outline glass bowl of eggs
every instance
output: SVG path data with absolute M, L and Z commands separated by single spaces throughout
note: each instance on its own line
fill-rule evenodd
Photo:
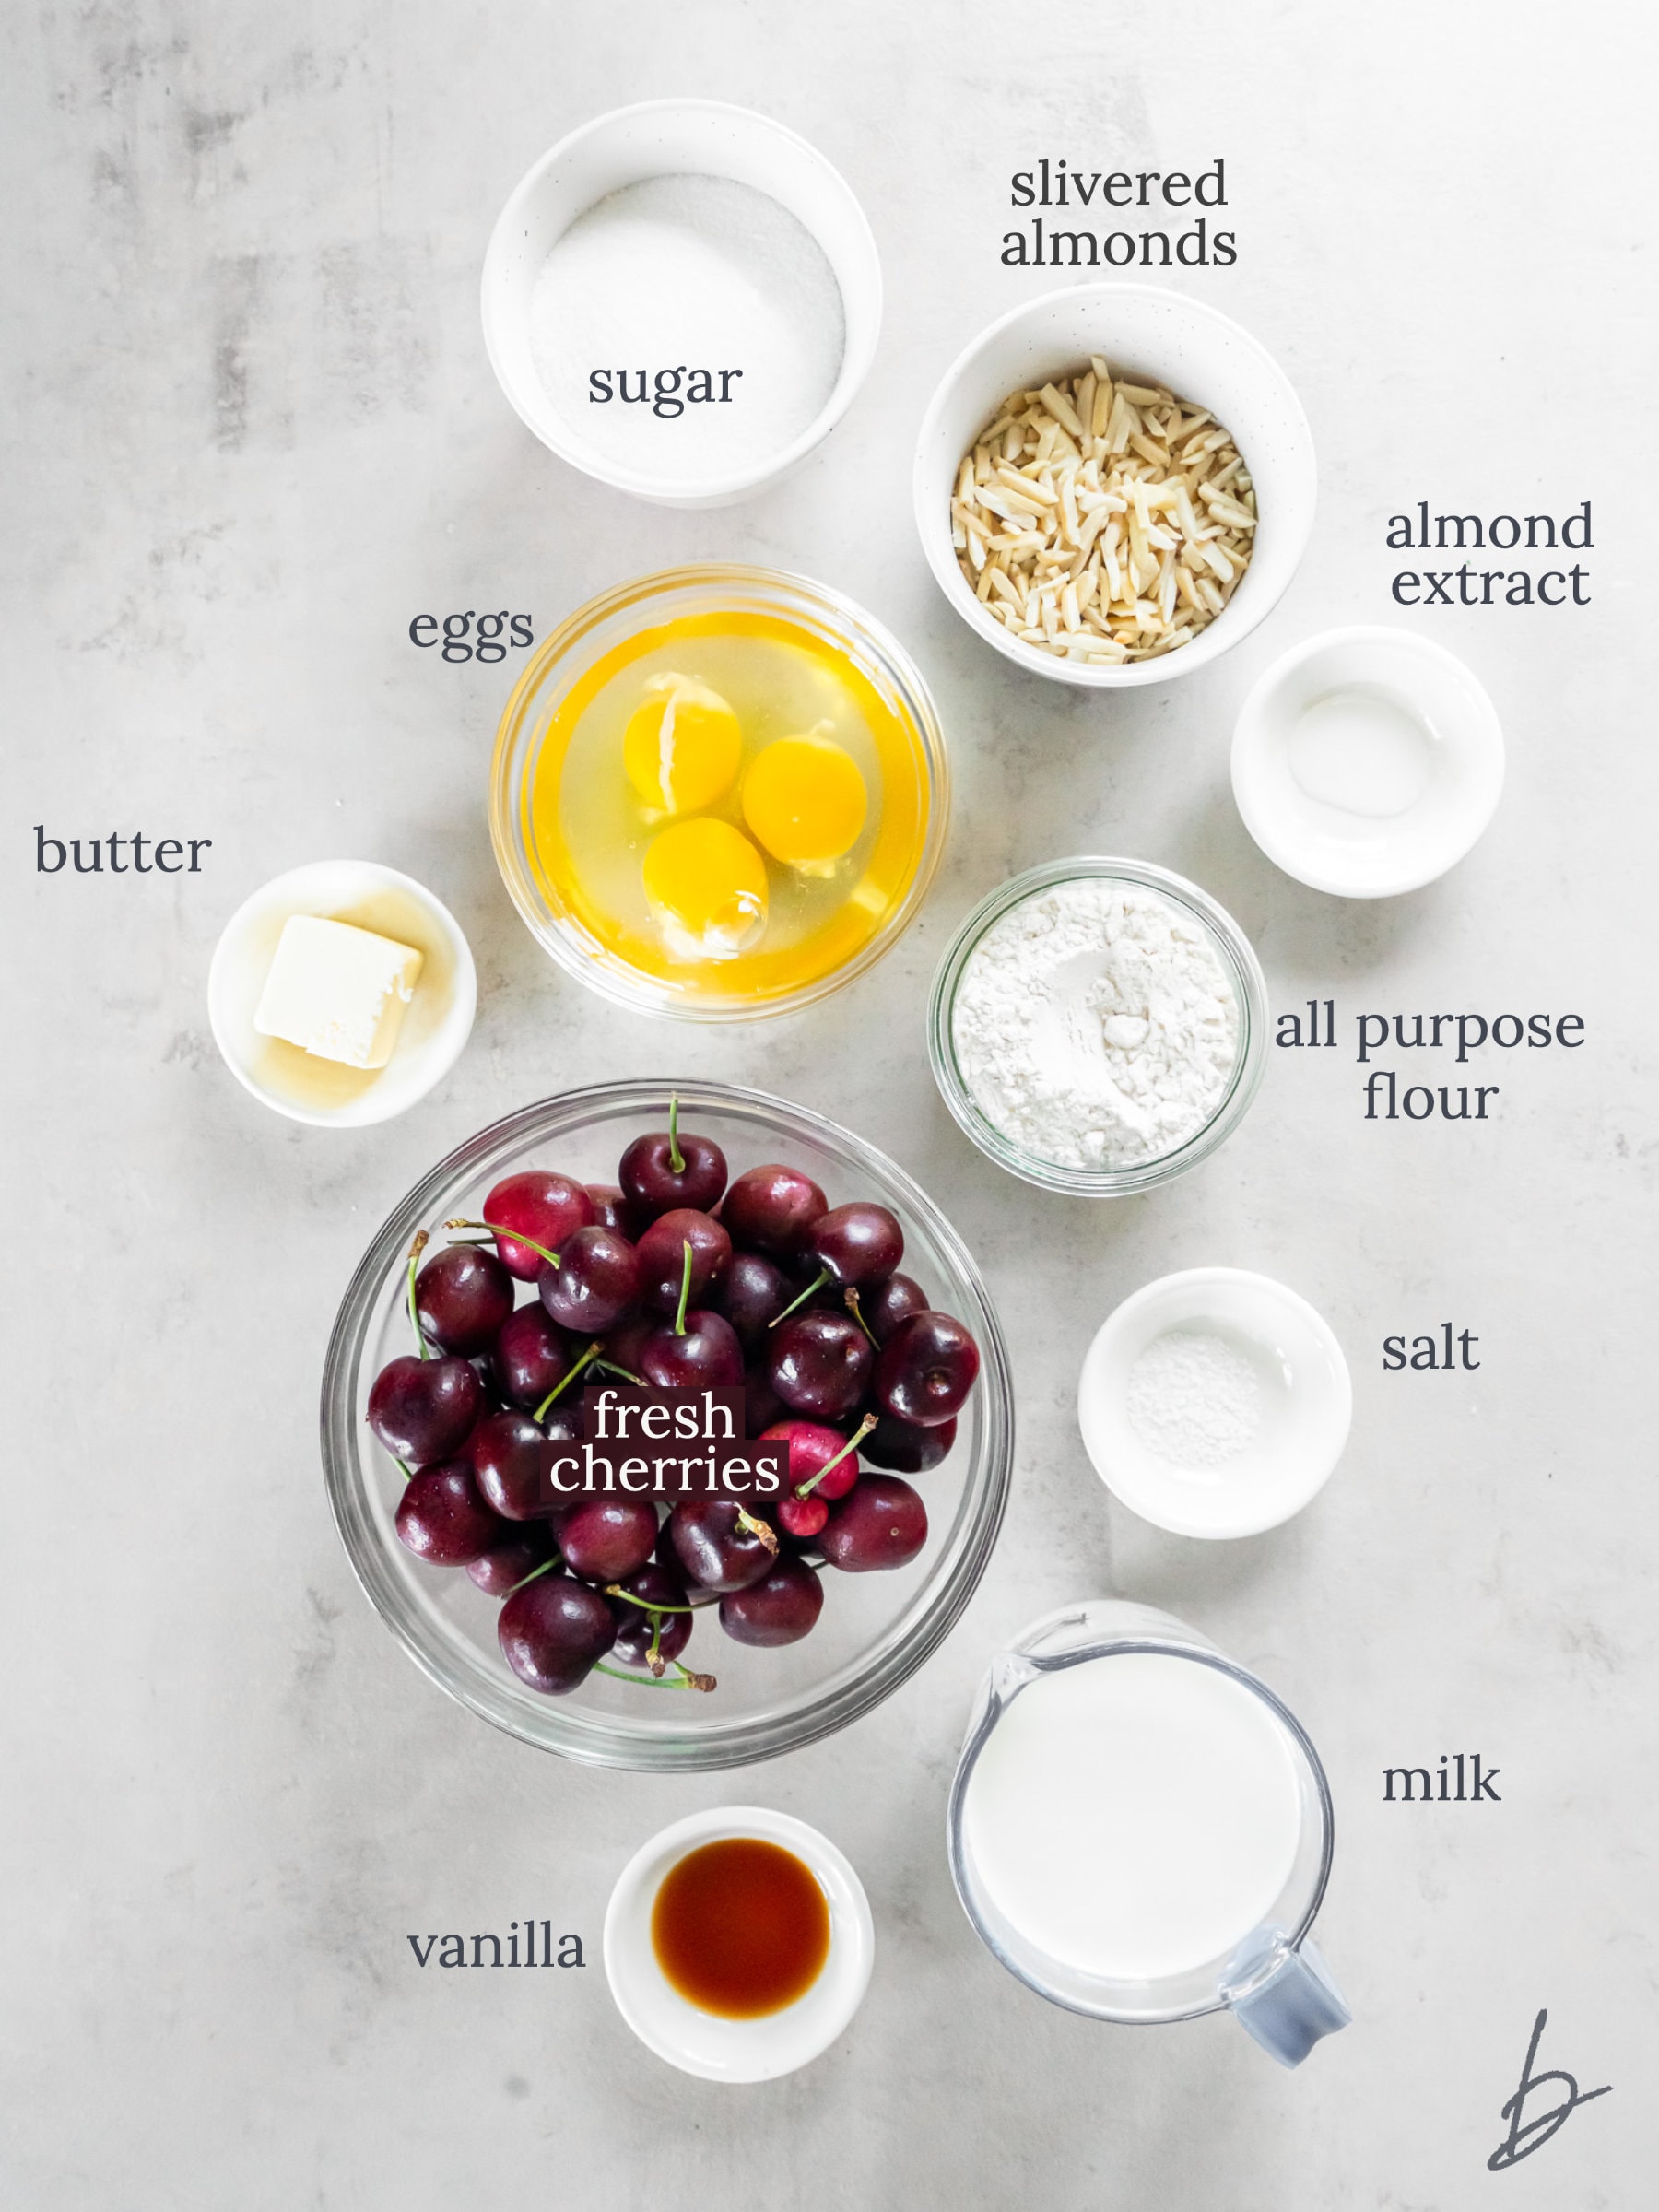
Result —
M 661 572 L 623 584 L 586 603 L 545 639 L 513 690 L 499 729 L 492 769 L 489 824 L 499 868 L 524 923 L 550 955 L 583 982 L 633 1009 L 697 1021 L 735 1021 L 799 1009 L 853 980 L 888 949 L 922 904 L 942 849 L 948 811 L 948 771 L 936 713 L 922 677 L 899 644 L 856 606 L 823 585 L 784 572 L 712 564 Z

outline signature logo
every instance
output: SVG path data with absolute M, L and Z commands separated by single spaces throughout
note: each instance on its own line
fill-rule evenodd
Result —
M 1610 2093 L 1612 2084 L 1589 2091 L 1580 2091 L 1576 2078 L 1565 2070 L 1552 2069 L 1535 2075 L 1533 2070 L 1548 2012 L 1542 2009 L 1536 2015 L 1518 2090 L 1500 2109 L 1510 2130 L 1504 2141 L 1486 2161 L 1490 2171 L 1504 2171 L 1543 2147 L 1581 2105 Z M 1548 2110 L 1524 2121 L 1524 2113 L 1529 2097 L 1551 2084 L 1562 2085 L 1564 2095 Z

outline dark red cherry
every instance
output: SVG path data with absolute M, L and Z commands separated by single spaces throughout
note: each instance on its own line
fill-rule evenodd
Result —
M 963 1324 L 950 1315 L 928 1310 L 906 1319 L 882 1347 L 876 1367 L 875 1394 L 882 1409 L 914 1426 L 932 1427 L 959 1412 L 978 1374 L 981 1359 L 975 1340 Z
M 622 1191 L 618 1186 L 586 1185 L 586 1190 L 593 1206 L 596 1223 L 631 1241 L 639 1226 Z
M 382 1371 L 371 1391 L 368 1408 L 369 1424 L 386 1449 L 412 1467 L 423 1467 L 447 1458 L 461 1445 L 474 1425 L 484 1400 L 483 1387 L 475 1368 L 458 1355 L 423 1360 L 412 1355 L 396 1357 Z
M 610 1602 L 586 1584 L 554 1571 L 526 1583 L 506 1600 L 497 1622 L 500 1645 L 512 1670 L 530 1687 L 545 1694 L 562 1695 L 577 1689 L 615 1640 L 616 1623 Z
M 862 1449 L 865 1456 L 873 1465 L 908 1476 L 925 1473 L 941 1463 L 953 1446 L 957 1433 L 957 1421 L 953 1416 L 930 1427 L 913 1426 L 884 1412 Z
M 509 1521 L 521 1522 L 544 1517 L 555 1509 L 543 1475 L 543 1448 L 547 1432 L 524 1409 L 512 1408 L 488 1416 L 477 1423 L 467 1439 L 465 1455 L 481 1492 L 494 1512 Z
M 646 1220 L 673 1208 L 690 1208 L 706 1212 L 718 1204 L 726 1186 L 727 1165 L 721 1148 L 710 1139 L 678 1132 L 677 1100 L 671 1100 L 669 1130 L 643 1135 L 629 1145 L 618 1166 L 618 1183 L 629 1204 Z
M 747 1586 L 763 1577 L 779 1554 L 776 1534 L 765 1521 L 733 1498 L 698 1496 L 677 1502 L 668 1522 L 676 1560 L 684 1574 L 705 1592 L 723 1593 Z
M 904 1239 L 900 1225 L 889 1209 L 870 1202 L 853 1202 L 828 1211 L 815 1220 L 806 1234 L 803 1250 L 840 1286 L 858 1286 L 883 1281 L 895 1272 L 904 1253 Z
M 465 1571 L 470 1579 L 489 1596 L 504 1599 L 526 1576 L 551 1559 L 555 1548 L 549 1523 L 538 1521 L 507 1525 L 501 1537 L 487 1551 L 467 1564 Z
M 816 1624 L 823 1606 L 822 1585 L 817 1573 L 797 1557 L 781 1556 L 761 1580 L 721 1597 L 720 1621 L 726 1633 L 741 1643 L 760 1646 L 782 1646 L 800 1641 Z
M 494 1347 L 494 1371 L 503 1394 L 516 1405 L 534 1410 L 568 1372 L 576 1354 L 570 1341 L 538 1301 L 521 1306 L 502 1324 Z
M 894 1274 L 886 1281 L 861 1288 L 857 1293 L 857 1311 L 878 1346 L 884 1345 L 904 1320 L 929 1308 L 928 1299 L 918 1284 L 903 1274 Z
M 693 1624 L 690 1614 L 677 1609 L 653 1613 L 645 1606 L 683 1607 L 688 1603 L 682 1578 L 662 1565 L 652 1561 L 618 1584 L 627 1596 L 610 1595 L 618 1624 L 614 1648 L 618 1656 L 637 1668 L 649 1666 L 654 1633 L 656 1658 L 664 1663 L 678 1656 L 689 1640 Z M 644 1606 L 629 1602 L 629 1598 L 646 1601 Z
M 558 1545 L 572 1574 L 597 1583 L 619 1582 L 638 1571 L 652 1556 L 659 1535 L 655 1505 L 644 1497 L 595 1493 L 582 1497 L 558 1518 Z
M 506 1534 L 503 1524 L 480 1494 L 466 1462 L 450 1459 L 417 1473 L 406 1486 L 395 1513 L 396 1535 L 407 1549 L 429 1563 L 440 1566 L 465 1566 L 481 1557 Z
M 686 1279 L 685 1247 L 692 1248 L 688 1302 L 694 1307 L 711 1303 L 710 1294 L 721 1278 L 732 1255 L 731 1239 L 723 1225 L 705 1213 L 684 1207 L 671 1209 L 658 1217 L 642 1234 L 636 1248 L 640 1270 L 640 1290 L 643 1303 L 668 1316 L 678 1312 Z
M 584 1186 L 560 1174 L 529 1170 L 505 1178 L 491 1190 L 484 1204 L 482 1221 L 497 1228 L 520 1230 L 528 1241 L 497 1236 L 497 1254 L 512 1275 L 527 1281 L 536 1280 L 545 1263 L 537 1245 L 557 1253 L 574 1231 L 594 1220 L 594 1208 Z
M 927 1538 L 927 1513 L 919 1493 L 897 1476 L 869 1473 L 843 1499 L 832 1506 L 828 1522 L 818 1542 L 827 1562 L 843 1571 L 856 1572 L 895 1569 L 906 1565 L 920 1553 Z
M 734 1252 L 725 1269 L 714 1302 L 731 1323 L 746 1349 L 752 1349 L 764 1335 L 771 1323 L 782 1313 L 796 1293 L 796 1286 L 776 1263 L 755 1252 Z
M 513 1308 L 512 1278 L 493 1253 L 472 1245 L 456 1243 L 441 1250 L 421 1267 L 415 1283 L 416 1309 L 421 1329 L 429 1340 L 445 1351 L 469 1356 L 487 1350 Z
M 824 1192 L 801 1171 L 774 1163 L 750 1169 L 732 1182 L 721 1207 L 721 1218 L 736 1246 L 758 1250 L 776 1259 L 788 1259 L 799 1251 L 806 1231 L 828 1209 Z
M 868 1382 L 874 1358 L 869 1341 L 852 1315 L 832 1311 L 806 1311 L 782 1322 L 773 1330 L 767 1376 L 777 1394 L 791 1410 L 816 1420 L 834 1420 L 856 1408 Z
M 545 1309 L 556 1323 L 576 1334 L 596 1336 L 613 1328 L 638 1302 L 640 1272 L 634 1246 L 612 1230 L 590 1224 L 572 1232 L 560 1250 L 559 1267 L 544 1266 L 538 1279 L 538 1292 Z
M 741 1347 L 734 1331 L 722 1315 L 708 1310 L 695 1309 L 686 1314 L 683 1332 L 665 1322 L 645 1339 L 641 1349 L 641 1371 L 645 1381 L 656 1387 L 737 1388 L 744 1384 L 745 1372 Z

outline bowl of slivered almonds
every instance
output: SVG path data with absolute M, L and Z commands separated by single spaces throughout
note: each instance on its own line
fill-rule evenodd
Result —
M 922 424 L 913 481 L 918 530 L 939 585 L 967 622 L 1008 659 L 1036 673 L 1086 688 L 1122 688 L 1163 681 L 1210 663 L 1258 625 L 1288 586 L 1309 539 L 1317 493 L 1312 431 L 1292 386 L 1268 352 L 1235 322 L 1198 301 L 1152 286 L 1100 284 L 1066 288 L 1022 305 L 980 334 L 945 374 Z

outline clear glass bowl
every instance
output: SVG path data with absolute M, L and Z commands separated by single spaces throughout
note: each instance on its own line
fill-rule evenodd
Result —
M 929 1053 L 936 1082 L 954 1120 L 987 1157 L 1022 1180 L 1051 1191 L 1094 1196 L 1128 1195 L 1167 1183 L 1211 1155 L 1238 1126 L 1257 1092 L 1264 1074 L 1269 1018 L 1265 979 L 1253 949 L 1232 918 L 1201 888 L 1173 873 L 1142 862 L 1114 857 L 1074 856 L 1028 870 L 1000 886 L 973 910 L 948 948 L 935 977 L 928 1015 Z M 1065 883 L 1092 878 L 1122 881 L 1154 889 L 1185 910 L 1206 933 L 1231 984 L 1239 1020 L 1239 1050 L 1230 1080 L 1207 1121 L 1180 1146 L 1157 1159 L 1121 1168 L 1077 1168 L 1043 1159 L 1012 1142 L 987 1116 L 975 1099 L 959 1064 L 954 1041 L 955 999 L 968 963 L 981 938 L 1004 916 L 1031 896 Z
M 735 1021 L 789 1012 L 815 1003 L 864 972 L 896 941 L 922 904 L 940 857 L 948 818 L 948 768 L 936 712 L 921 674 L 896 641 L 854 604 L 821 584 L 786 573 L 724 564 L 684 568 L 641 577 L 599 595 L 573 613 L 542 641 L 512 691 L 498 731 L 491 773 L 490 829 L 497 862 L 508 890 L 527 927 L 550 956 L 583 983 L 633 1010 L 702 1022 Z M 735 975 L 728 988 L 653 972 L 629 961 L 603 938 L 561 879 L 554 842 L 538 833 L 534 798 L 547 745 L 568 741 L 559 709 L 618 646 L 675 621 L 733 614 L 773 618 L 811 634 L 848 660 L 905 734 L 902 799 L 909 828 L 886 859 L 893 890 L 875 928 L 828 966 L 794 985 L 769 986 Z
M 817 1740 L 869 1711 L 929 1658 L 962 1612 L 987 1562 L 1003 1518 L 1013 1453 L 1012 1393 L 1006 1347 L 978 1268 L 950 1224 L 912 1180 L 875 1148 L 819 1115 L 757 1092 L 715 1083 L 622 1082 L 571 1092 L 528 1107 L 484 1130 L 435 1166 L 391 1213 L 358 1268 L 339 1310 L 327 1356 L 320 1415 L 325 1482 L 342 1540 L 364 1590 L 405 1649 L 429 1677 L 471 1710 L 523 1740 L 589 1763 L 653 1770 L 716 1769 L 756 1761 Z M 487 1191 L 504 1175 L 533 1166 L 555 1168 L 586 1181 L 613 1182 L 620 1152 L 638 1133 L 665 1125 L 670 1088 L 680 1099 L 682 1125 L 718 1141 L 733 1171 L 775 1159 L 806 1169 L 835 1203 L 870 1197 L 890 1207 L 905 1230 L 904 1270 L 975 1334 L 983 1363 L 949 1456 L 917 1482 L 927 1505 L 931 1533 L 919 1559 L 900 1571 L 846 1574 L 827 1568 L 824 1612 L 810 1637 L 781 1650 L 747 1648 L 724 1636 L 712 1613 L 696 1622 L 688 1662 L 718 1676 L 719 1688 L 705 1695 L 594 1677 L 570 1697 L 544 1697 L 517 1680 L 500 1655 L 495 1605 L 461 1571 L 428 1568 L 398 1543 L 393 1522 L 403 1478 L 366 1426 L 367 1395 L 379 1369 L 411 1344 L 403 1298 L 405 1259 L 414 1232 L 460 1214 L 476 1218 Z

